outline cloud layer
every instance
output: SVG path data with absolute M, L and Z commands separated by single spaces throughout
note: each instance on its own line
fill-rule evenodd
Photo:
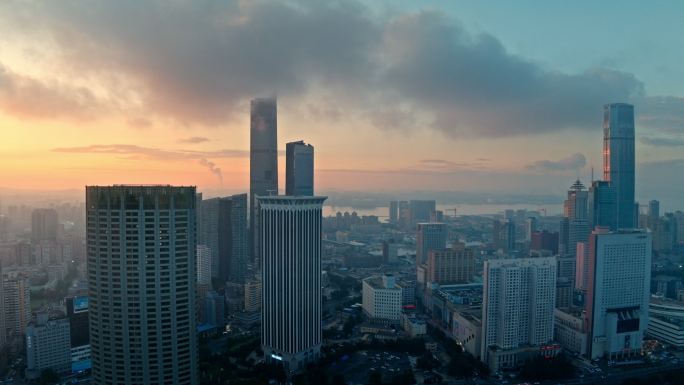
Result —
M 511 54 L 496 37 L 486 34 L 474 35 L 440 12 L 428 11 L 382 15 L 355 1 L 297 1 L 293 2 L 185 0 L 172 1 L 94 0 L 84 7 L 81 1 L 66 0 L 58 2 L 7 1 L 0 4 L 0 12 L 11 26 L 2 32 L 49 37 L 57 60 L 61 62 L 65 77 L 99 79 L 105 89 L 125 95 L 116 111 L 140 108 L 159 118 L 167 118 L 186 124 L 221 125 L 234 116 L 251 97 L 273 93 L 310 107 L 310 111 L 336 111 L 336 117 L 360 116 L 377 127 L 413 129 L 429 126 L 455 138 L 517 136 L 571 129 L 596 130 L 600 123 L 602 103 L 625 101 L 636 103 L 642 125 L 662 131 L 679 131 L 684 121 L 684 99 L 671 96 L 647 96 L 642 83 L 633 74 L 602 68 L 593 68 L 581 73 L 565 73 L 542 67 L 528 59 Z M 71 89 L 62 85 L 14 76 L 0 70 L 0 108 L 13 114 L 37 116 L 79 114 L 101 108 L 102 103 L 86 88 Z M 16 28 L 29 23 L 36 29 Z
M 580 153 L 575 153 L 565 158 L 554 161 L 555 160 L 539 160 L 534 162 L 526 167 L 529 170 L 544 172 L 557 172 L 579 170 L 583 169 L 586 164 L 586 159 L 584 155 Z

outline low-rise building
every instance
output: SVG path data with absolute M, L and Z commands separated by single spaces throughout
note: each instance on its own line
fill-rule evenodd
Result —
M 26 330 L 26 346 L 27 362 L 26 374 L 27 378 L 34 379 L 39 377 L 42 371 L 49 369 L 53 370 L 57 373 L 70 373 L 72 360 L 71 356 L 70 327 L 68 319 L 65 318 L 49 320 L 47 314 L 39 314 L 35 323 L 30 323 Z
M 554 311 L 554 339 L 564 348 L 569 351 L 583 355 L 587 355 L 587 333 L 586 326 L 588 321 L 584 318 L 586 314 L 580 309 L 576 308 L 556 308 Z
M 370 318 L 371 322 L 390 323 L 399 323 L 402 306 L 402 289 L 397 286 L 394 276 L 389 275 L 370 277 L 363 280 L 363 309 L 366 315 Z
M 668 344 L 679 349 L 684 348 L 684 302 L 652 297 L 649 306 L 649 320 L 646 332 L 647 335 L 658 340 L 663 343 Z

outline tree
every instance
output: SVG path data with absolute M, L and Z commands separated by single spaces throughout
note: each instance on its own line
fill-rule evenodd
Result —
M 378 372 L 371 372 L 368 378 L 368 385 L 382 385 L 382 375 Z
M 346 382 L 344 376 L 340 374 L 337 374 L 333 376 L 332 380 L 331 385 L 346 385 Z
M 42 371 L 38 380 L 38 384 L 41 385 L 50 385 L 55 384 L 59 382 L 59 377 L 53 369 L 46 369 Z

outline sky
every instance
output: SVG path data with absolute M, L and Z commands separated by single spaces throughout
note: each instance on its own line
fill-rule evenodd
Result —
M 278 95 L 278 146 L 300 138 L 316 147 L 316 187 L 318 191 L 478 191 L 562 195 L 578 176 L 588 184 L 592 169 L 601 170 L 602 105 L 611 102 L 633 102 L 637 116 L 637 200 L 661 199 L 664 209 L 684 209 L 684 181 L 675 177 L 684 165 L 684 51 L 682 47 L 684 3 L 677 1 L 544 1 L 489 2 L 475 1 L 340 1 L 128 0 L 52 1 L 4 0 L 0 8 L 0 189 L 77 189 L 89 184 L 156 183 L 195 185 L 206 191 L 244 191 L 248 190 L 249 100 L 254 97 Z

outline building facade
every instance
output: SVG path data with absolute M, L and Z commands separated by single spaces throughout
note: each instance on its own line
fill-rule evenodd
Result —
M 589 276 L 585 301 L 585 309 L 590 327 L 588 331 L 588 356 L 592 359 L 607 357 L 614 359 L 640 354 L 644 334 L 647 329 L 650 293 L 651 263 L 651 234 L 633 230 L 611 232 L 606 229 L 599 228 L 592 233 L 589 242 Z
M 286 195 L 291 196 L 314 196 L 314 148 L 311 144 L 306 144 L 301 140 L 296 142 L 291 142 L 286 144 Z
M 379 277 L 370 277 L 363 280 L 362 291 L 362 304 L 365 314 L 369 317 L 372 322 L 389 323 L 399 323 L 401 314 L 403 298 L 402 295 L 402 288 L 398 286 L 395 277 L 391 275 L 384 275 Z
M 428 253 L 431 250 L 445 249 L 447 242 L 448 232 L 446 224 L 442 223 L 418 223 L 418 232 L 416 242 L 416 266 L 427 263 Z
M 518 366 L 535 352 L 538 354 L 541 348 L 550 344 L 553 340 L 556 276 L 556 259 L 552 257 L 540 258 L 500 259 L 484 261 L 484 270 L 482 321 L 482 337 L 481 360 L 494 371 L 504 368 Z
M 251 258 L 258 263 L 259 259 L 259 247 L 260 243 L 258 239 L 258 214 L 256 196 L 277 195 L 278 191 L 278 166 L 277 135 L 277 100 L 273 98 L 259 98 L 251 100 L 250 123 L 250 182 L 249 213 Z
M 195 208 L 196 200 L 194 187 L 112 185 L 86 187 L 88 274 L 90 334 L 93 381 L 99 385 L 128 384 L 154 384 L 193 385 L 198 383 L 198 352 L 196 323 Z
M 51 369 L 60 374 L 70 373 L 71 369 L 71 361 L 70 328 L 68 319 L 64 318 L 49 320 L 47 318 L 47 313 L 43 315 L 38 315 L 36 323 L 32 323 L 27 327 L 26 334 L 26 374 L 28 378 L 33 379 L 38 378 L 43 370 Z
M 263 260 L 262 271 L 262 346 L 266 361 L 283 363 L 286 370 L 291 372 L 303 369 L 306 364 L 319 359 L 322 338 L 321 325 L 321 267 L 322 207 L 325 197 L 264 196 L 257 198 L 261 218 L 259 230 Z
M 619 103 L 604 105 L 603 132 L 604 136 L 603 143 L 603 180 L 608 182 L 615 192 L 616 200 L 616 223 L 617 229 L 631 229 L 636 227 L 637 213 L 635 203 L 635 139 L 634 108 L 631 104 Z
M 470 282 L 473 278 L 475 267 L 474 254 L 472 249 L 466 248 L 464 243 L 458 243 L 449 249 L 429 250 L 426 275 L 426 279 L 428 283 L 446 284 L 463 283 Z
M 247 214 L 247 194 L 239 194 L 231 196 L 203 200 L 201 204 L 202 231 L 198 236 L 199 244 L 208 247 L 211 251 L 211 263 L 212 278 L 217 278 L 222 285 L 226 282 L 242 283 L 246 274 L 248 253 Z

